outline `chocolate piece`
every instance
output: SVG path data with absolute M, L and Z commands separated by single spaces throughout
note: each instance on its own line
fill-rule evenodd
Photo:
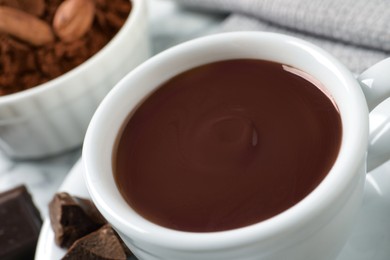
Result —
M 98 230 L 89 234 L 82 238 L 76 241 L 69 249 L 66 255 L 62 258 L 63 260 L 74 259 L 104 260 L 109 259 L 122 260 L 120 259 L 126 260 L 128 256 L 131 256 L 131 252 L 127 250 L 127 248 L 123 246 L 123 243 L 119 237 L 111 227 L 108 223 Z
M 25 186 L 18 186 L 18 187 L 0 194 L 0 259 L 4 260 L 19 259 L 34 259 L 35 249 L 42 223 L 42 220 L 40 215 L 32 200 L 32 199 Z
M 105 220 L 90 200 L 72 196 L 65 192 L 57 193 L 49 205 L 49 212 L 52 228 L 55 234 L 55 241 L 58 246 L 68 248 L 78 239 L 86 235 L 87 234 L 96 230 L 106 223 Z

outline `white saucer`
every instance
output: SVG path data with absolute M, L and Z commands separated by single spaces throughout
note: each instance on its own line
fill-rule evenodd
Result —
M 390 161 L 376 169 L 367 175 L 366 188 L 363 204 L 356 221 L 352 234 L 337 260 L 390 260 Z M 60 259 L 66 252 L 57 246 L 54 241 L 54 235 L 50 226 L 50 220 L 46 218 L 42 227 L 37 247 L 35 258 L 37 260 L 47 260 Z M 83 166 L 80 159 L 72 169 L 58 191 L 66 191 L 73 195 L 90 198 L 83 177 Z M 390 110 L 390 99 L 371 113 L 370 119 L 371 133 L 380 129 L 390 129 L 390 121 L 387 115 Z M 390 134 L 390 131 L 378 131 L 384 136 Z
M 367 179 L 366 192 L 362 209 L 358 217 L 356 225 L 350 238 L 337 260 L 386 260 L 390 259 L 390 168 L 390 162 L 389 162 L 367 175 Z M 59 259 L 64 256 L 65 251 L 54 244 L 54 235 L 50 226 L 50 221 L 46 217 L 41 231 L 37 247 L 35 259 L 40 260 L 46 260 Z M 73 168 L 62 185 L 59 191 L 66 191 L 73 195 L 90 198 L 82 176 L 83 167 L 81 159 Z

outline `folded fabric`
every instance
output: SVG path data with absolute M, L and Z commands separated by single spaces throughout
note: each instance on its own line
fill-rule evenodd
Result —
M 277 32 L 295 36 L 309 41 L 323 48 L 335 56 L 355 73 L 359 73 L 376 62 L 390 56 L 390 1 L 381 0 L 275 0 L 175 0 L 184 6 L 205 10 L 217 12 L 232 13 L 221 25 L 221 31 L 229 31 L 252 30 Z

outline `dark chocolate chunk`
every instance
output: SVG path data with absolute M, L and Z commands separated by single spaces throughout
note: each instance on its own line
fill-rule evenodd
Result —
M 52 228 L 55 234 L 55 241 L 58 246 L 68 248 L 78 239 L 98 229 L 107 222 L 98 211 L 94 205 L 90 200 L 76 197 L 70 195 L 67 193 L 63 192 L 61 193 L 57 193 L 49 205 L 49 212 Z
M 34 259 L 34 255 L 37 241 L 42 223 L 42 220 L 40 215 L 32 200 L 32 199 L 25 186 L 18 186 L 18 187 L 0 194 L 0 259 L 4 260 L 19 259 Z
M 81 238 L 74 243 L 69 249 L 66 255 L 62 258 L 63 260 L 78 259 L 101 260 L 126 260 L 131 254 L 127 247 L 123 246 L 123 243 L 119 237 L 109 224 L 106 224 L 98 230 L 87 235 Z

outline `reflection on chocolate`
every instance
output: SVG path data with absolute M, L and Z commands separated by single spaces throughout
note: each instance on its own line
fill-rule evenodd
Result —
M 124 126 L 113 161 L 116 182 L 124 198 L 138 213 L 153 222 L 169 228 L 187 231 L 208 232 L 232 229 L 256 223 L 276 215 L 299 202 L 319 184 L 332 166 L 339 151 L 342 129 L 340 115 L 332 100 L 323 92 L 323 87 L 302 73 L 285 65 L 264 61 L 243 59 L 217 62 L 201 66 L 182 73 L 167 81 L 140 106 Z

